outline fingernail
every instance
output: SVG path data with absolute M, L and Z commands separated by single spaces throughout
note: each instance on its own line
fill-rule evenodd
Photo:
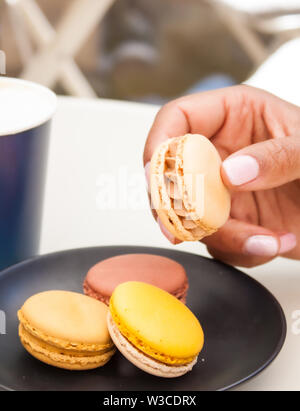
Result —
M 228 159 L 223 162 L 223 168 L 228 178 L 232 185 L 241 185 L 249 182 L 253 180 L 258 177 L 259 171 L 259 165 L 255 158 L 247 155 L 242 155 L 234 157 Z
M 275 237 L 264 235 L 256 235 L 248 238 L 245 243 L 245 251 L 249 254 L 259 256 L 275 256 L 278 252 L 278 247 L 279 249 L 278 243 Z
M 280 236 L 280 244 L 279 253 L 282 254 L 287 252 L 293 249 L 297 244 L 297 240 L 296 236 L 292 233 L 290 233 Z
M 175 236 L 168 231 L 161 221 L 159 217 L 157 218 L 157 222 L 161 230 L 164 235 L 172 244 L 176 244 L 176 240 Z
M 150 193 L 150 161 L 148 161 L 144 167 L 145 172 L 146 184 L 148 193 Z

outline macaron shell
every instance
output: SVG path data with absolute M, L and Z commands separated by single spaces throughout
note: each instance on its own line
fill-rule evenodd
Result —
M 110 301 L 110 312 L 121 333 L 136 347 L 153 358 L 168 364 L 184 364 L 192 361 L 202 349 L 204 341 L 204 337 L 203 332 L 198 320 L 194 315 L 184 304 L 168 293 L 158 288 L 151 285 L 139 282 L 128 282 L 120 285 L 116 288 Z
M 95 362 L 87 364 L 75 363 L 71 363 L 60 361 L 55 360 L 53 359 L 49 356 L 31 349 L 29 345 L 24 345 L 24 347 L 28 352 L 31 355 L 38 360 L 44 363 L 52 366 L 58 368 L 60 368 L 73 371 L 78 371 L 89 370 L 97 368 L 103 366 L 109 361 L 111 356 L 102 361 Z
M 19 329 L 19 337 L 24 348 L 35 358 L 49 365 L 70 370 L 87 370 L 97 368 L 106 364 L 115 352 L 114 348 L 111 349 L 102 353 L 95 353 L 92 355 L 86 351 L 79 354 L 75 351 L 59 349 L 52 345 L 48 344 L 28 333 L 24 327 L 20 324 Z
M 83 285 L 84 294 L 88 296 L 96 299 L 106 304 L 107 305 L 109 305 L 110 295 L 108 296 L 103 295 L 100 291 L 97 291 L 89 285 L 88 281 L 85 278 Z M 187 280 L 182 286 L 182 287 L 172 294 L 173 295 L 183 303 L 186 304 L 186 301 L 188 289 L 189 285 Z
M 101 294 L 101 293 L 90 286 L 86 278 L 85 279 L 83 283 L 83 288 L 84 294 L 90 297 L 98 300 L 102 302 L 108 306 L 109 304 L 110 296 L 105 296 Z
M 197 361 L 197 356 L 191 363 L 187 364 L 178 366 L 168 365 L 162 363 L 154 360 L 137 349 L 122 335 L 117 326 L 114 322 L 112 318 L 110 312 L 107 319 L 108 323 L 108 327 L 111 336 L 116 346 L 121 353 L 133 364 L 137 367 L 146 372 L 153 375 L 160 377 L 169 378 L 173 378 L 181 376 L 192 370 Z
M 187 230 L 182 229 L 180 224 L 177 225 L 170 223 L 170 217 L 169 213 L 162 209 L 158 210 L 156 209 L 157 214 L 161 222 L 164 226 L 175 238 L 181 241 L 195 241 L 195 240 L 192 235 L 188 235 L 184 232 Z
M 102 261 L 95 265 L 89 270 L 85 281 L 86 285 L 86 289 L 90 288 L 93 292 L 98 294 L 99 298 L 105 301 L 111 296 L 115 288 L 120 284 L 127 281 L 140 281 L 154 285 L 165 290 L 178 298 L 184 298 L 186 294 L 188 286 L 188 280 L 183 266 L 175 261 L 166 257 L 148 254 L 126 254 L 113 257 Z
M 108 310 L 106 305 L 96 300 L 78 293 L 63 291 L 48 291 L 31 296 L 24 304 L 19 313 L 19 320 L 32 330 L 36 330 L 46 338 L 55 339 L 62 343 L 74 343 L 82 348 L 91 346 L 91 349 L 108 346 L 112 344 L 106 324 L 106 318 Z
M 203 223 L 209 227 L 216 228 L 221 227 L 227 220 L 229 216 L 231 201 L 229 192 L 222 181 L 220 173 L 221 161 L 219 153 L 209 139 L 201 135 L 190 134 L 186 136 L 185 142 L 183 146 L 182 159 L 183 164 L 184 186 L 189 198 L 191 202 L 195 204 L 195 211 L 200 216 Z

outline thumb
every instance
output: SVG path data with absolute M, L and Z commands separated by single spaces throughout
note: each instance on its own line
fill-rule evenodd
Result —
M 285 137 L 268 140 L 248 146 L 236 152 L 227 158 L 223 163 L 221 171 L 224 182 L 228 187 L 234 190 L 245 191 L 263 190 L 276 187 L 300 178 L 300 137 Z

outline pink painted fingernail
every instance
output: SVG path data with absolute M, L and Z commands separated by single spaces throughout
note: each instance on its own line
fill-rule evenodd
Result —
M 297 240 L 296 236 L 292 233 L 290 233 L 280 236 L 280 244 L 279 253 L 282 254 L 283 254 L 293 249 L 297 244 Z
M 145 166 L 144 165 L 145 174 L 147 189 L 148 193 L 150 193 L 150 162 L 151 161 L 147 162 Z
M 157 222 L 161 230 L 164 235 L 172 244 L 176 244 L 176 237 L 168 231 L 161 221 L 159 217 L 157 218 Z
M 239 156 L 232 157 L 228 159 L 223 162 L 223 168 L 231 184 L 236 186 L 244 184 L 249 182 L 253 180 L 258 177 L 259 171 L 259 165 L 255 158 L 247 155 L 237 155 Z
M 246 253 L 253 255 L 260 256 L 274 256 L 279 253 L 278 252 L 278 243 L 275 237 L 264 235 L 255 235 L 248 238 L 245 243 L 245 249 Z

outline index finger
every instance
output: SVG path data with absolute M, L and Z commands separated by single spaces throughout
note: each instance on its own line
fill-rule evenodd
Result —
M 169 103 L 162 107 L 156 117 L 148 136 L 144 151 L 144 165 L 151 160 L 152 155 L 156 147 L 162 142 L 169 138 L 181 136 L 190 133 L 195 133 L 202 134 L 209 138 L 215 135 L 225 122 L 226 116 L 226 99 L 232 92 L 232 88 L 237 89 L 237 87 L 222 89 L 207 92 L 199 93 L 180 98 Z

